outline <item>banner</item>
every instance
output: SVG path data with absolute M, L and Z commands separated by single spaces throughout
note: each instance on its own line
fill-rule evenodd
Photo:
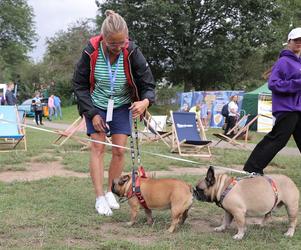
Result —
M 221 114 L 222 107 L 229 102 L 231 96 L 238 95 L 238 102 L 239 110 L 241 109 L 244 91 L 196 91 L 194 92 L 185 92 L 180 94 L 180 111 L 187 111 L 192 107 L 199 103 L 205 102 L 207 106 L 208 110 L 208 123 L 210 127 L 217 128 L 221 128 L 224 122 L 223 116 Z
M 272 98 L 271 94 L 267 94 L 259 93 L 258 98 L 258 114 L 264 115 L 268 117 L 260 116 L 258 117 L 257 124 L 257 131 L 267 133 L 271 131 L 273 126 L 274 118 L 272 115 Z

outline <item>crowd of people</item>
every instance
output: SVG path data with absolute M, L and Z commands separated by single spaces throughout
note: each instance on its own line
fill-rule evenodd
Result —
M 47 96 L 43 96 L 41 95 L 41 91 L 35 91 L 35 93 L 32 99 L 31 106 L 30 110 L 31 109 L 34 113 L 35 121 L 37 125 L 43 125 L 43 116 L 47 116 L 48 120 L 52 121 L 53 118 L 56 119 L 60 118 L 62 121 L 62 115 L 61 100 L 58 96 L 54 95 L 50 95 L 47 102 Z M 15 85 L 13 82 L 8 82 L 10 83 L 5 84 L 3 89 L 0 93 L 0 105 L 17 105 L 19 104 L 16 96 Z M 43 103 L 42 100 L 45 99 L 46 97 L 46 103 Z M 44 108 L 47 107 L 46 109 Z

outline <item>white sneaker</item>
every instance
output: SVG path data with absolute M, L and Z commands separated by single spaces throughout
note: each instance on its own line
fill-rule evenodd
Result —
M 106 200 L 105 196 L 100 196 L 96 198 L 95 208 L 100 215 L 111 216 L 113 213 L 108 204 Z
M 105 195 L 106 200 L 108 204 L 111 209 L 119 209 L 120 207 L 120 206 L 116 200 L 114 194 L 111 192 L 107 192 Z

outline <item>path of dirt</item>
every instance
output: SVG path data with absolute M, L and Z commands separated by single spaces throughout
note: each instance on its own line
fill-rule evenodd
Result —
M 25 171 L 6 171 L 0 173 L 0 181 L 9 183 L 16 181 L 31 181 L 49 178 L 53 176 L 70 177 L 75 177 L 84 178 L 89 177 L 89 173 L 81 173 L 64 169 L 64 166 L 58 161 L 54 162 L 46 163 L 38 163 L 34 162 L 29 164 L 31 165 L 27 167 Z M 155 177 L 173 176 L 177 176 L 185 174 L 194 175 L 203 175 L 207 172 L 207 168 L 184 168 L 170 167 L 170 170 L 164 171 L 154 171 L 148 172 L 149 175 Z M 104 176 L 107 177 L 108 173 L 106 170 Z

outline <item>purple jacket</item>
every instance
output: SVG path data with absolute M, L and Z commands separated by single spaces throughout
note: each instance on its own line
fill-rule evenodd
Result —
M 271 75 L 269 78 L 268 84 L 269 88 L 272 92 L 272 111 L 274 116 L 278 116 L 279 112 L 284 112 L 301 111 L 301 58 L 298 58 L 292 51 L 288 50 L 283 50 L 280 54 L 278 61 L 274 64 Z

